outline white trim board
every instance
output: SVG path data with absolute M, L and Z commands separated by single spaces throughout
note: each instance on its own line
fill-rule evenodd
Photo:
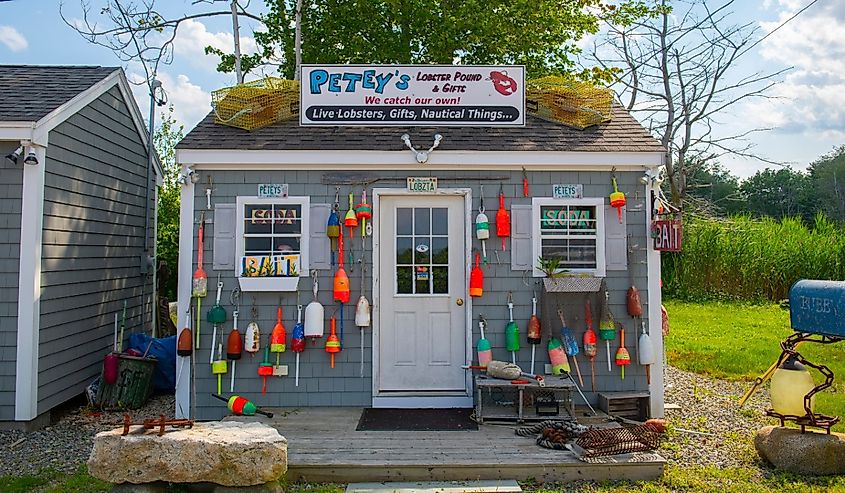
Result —
M 651 369 L 651 381 L 649 387 L 651 417 L 663 418 L 665 413 L 664 368 L 664 344 L 662 330 L 662 295 L 660 283 L 661 277 L 661 252 L 654 249 L 654 243 L 650 235 L 651 220 L 649 203 L 651 190 L 650 185 L 645 185 L 646 206 L 644 211 L 645 217 L 645 236 L 647 256 L 648 282 L 647 304 L 648 310 L 648 331 L 655 354 L 655 361 Z
M 15 382 L 15 421 L 29 421 L 37 418 L 39 341 L 40 323 L 41 263 L 43 225 L 44 187 L 46 163 L 45 147 L 36 146 L 30 149 L 34 151 L 40 164 L 35 166 L 23 165 L 23 176 L 21 217 L 28 220 L 21 221 L 18 298 L 16 363 Z
M 177 295 L 178 317 L 177 337 L 187 325 L 187 319 L 189 315 L 189 308 L 192 301 L 192 275 L 194 216 L 194 201 L 195 185 L 188 179 L 181 191 L 178 279 L 180 280 Z M 193 363 L 190 356 L 186 357 L 176 356 L 176 372 L 182 364 L 183 368 L 176 383 L 175 396 L 175 418 L 180 419 L 186 419 L 191 417 L 191 387 Z
M 616 167 L 622 170 L 631 168 L 639 170 L 662 164 L 663 153 L 647 152 L 578 152 L 524 151 L 434 151 L 426 164 L 419 164 L 411 151 L 322 150 L 220 150 L 176 149 L 176 162 L 198 169 L 264 169 L 286 165 L 294 165 L 298 169 L 331 169 L 336 166 L 340 169 L 381 169 L 402 170 L 455 169 L 456 164 L 462 169 L 471 169 L 474 165 L 484 170 L 501 167 L 560 169 L 581 169 L 586 170 Z

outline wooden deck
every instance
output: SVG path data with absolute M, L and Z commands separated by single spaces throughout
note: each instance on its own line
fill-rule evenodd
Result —
M 662 476 L 666 460 L 656 454 L 631 454 L 604 459 L 595 463 L 582 462 L 571 452 L 545 449 L 535 445 L 534 439 L 514 435 L 514 425 L 480 424 L 478 431 L 445 431 L 425 432 L 395 431 L 355 431 L 362 408 L 302 408 L 297 409 L 274 409 L 275 417 L 267 421 L 288 439 L 288 477 L 294 480 L 344 483 L 370 481 L 442 481 L 534 478 L 539 481 L 603 480 L 610 479 L 651 480 Z

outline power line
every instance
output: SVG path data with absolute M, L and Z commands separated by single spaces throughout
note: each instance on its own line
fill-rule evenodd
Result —
M 774 29 L 745 49 L 745 50 L 738 54 L 736 58 L 738 58 L 756 46 L 790 22 L 791 21 L 818 2 L 820 0 L 812 0 L 810 3 L 798 11 Z

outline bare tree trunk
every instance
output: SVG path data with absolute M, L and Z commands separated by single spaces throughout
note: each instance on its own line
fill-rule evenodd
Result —
M 295 9 L 295 39 L 294 43 L 295 47 L 295 65 L 294 80 L 300 80 L 301 76 L 301 66 L 302 62 L 301 49 L 301 30 L 302 18 L 302 0 L 297 0 Z
M 234 45 L 235 67 L 236 75 L 238 84 L 242 84 L 244 82 L 244 78 L 241 67 L 241 55 L 239 35 L 238 11 L 238 0 L 232 0 L 231 6 L 233 27 Z

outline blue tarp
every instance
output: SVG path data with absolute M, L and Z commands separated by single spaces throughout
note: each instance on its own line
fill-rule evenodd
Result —
M 134 333 L 129 336 L 129 347 L 138 351 L 142 354 L 146 352 L 148 357 L 153 357 L 157 359 L 156 369 L 153 375 L 153 383 L 154 391 L 171 393 L 175 392 L 176 345 L 176 335 L 165 338 L 152 338 L 146 334 Z M 149 351 L 146 348 L 151 344 Z

